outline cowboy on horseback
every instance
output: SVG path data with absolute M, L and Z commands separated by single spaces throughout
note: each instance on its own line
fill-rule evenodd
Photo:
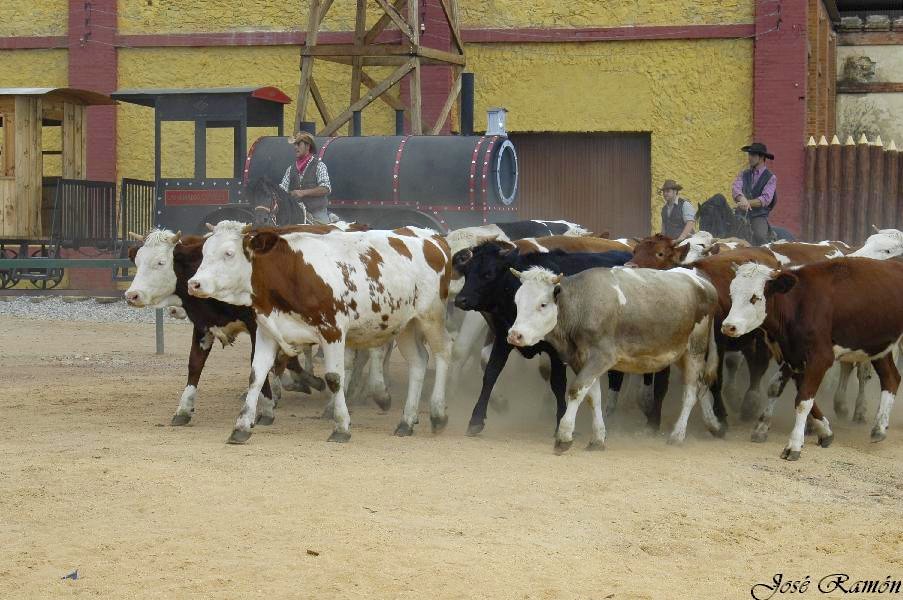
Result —
M 748 153 L 749 168 L 741 172 L 736 178 L 732 187 L 732 196 L 737 206 L 737 210 L 745 214 L 749 222 L 752 233 L 752 243 L 757 246 L 771 242 L 772 230 L 767 217 L 773 209 L 777 201 L 776 184 L 776 177 L 766 166 L 766 160 L 774 160 L 774 155 L 769 153 L 765 144 L 755 142 L 743 147 L 740 151 Z
M 280 187 L 291 195 L 305 214 L 305 222 L 312 224 L 329 224 L 339 219 L 328 212 L 328 196 L 331 191 L 331 184 L 326 166 L 316 154 L 316 145 L 313 136 L 306 132 L 297 132 L 289 142 L 295 146 L 296 160 L 287 168 Z
M 695 221 L 696 217 L 694 208 L 690 202 L 678 194 L 683 187 L 674 180 L 667 179 L 659 190 L 665 200 L 661 213 L 662 225 L 662 234 L 667 236 L 677 241 L 681 241 L 694 234 Z

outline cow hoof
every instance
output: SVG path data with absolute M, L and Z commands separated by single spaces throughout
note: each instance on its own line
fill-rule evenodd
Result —
M 766 442 L 768 438 L 768 432 L 753 431 L 751 435 L 751 441 L 755 443 L 762 443 Z
M 668 445 L 682 445 L 684 441 L 684 439 L 680 437 L 672 435 L 668 437 L 667 442 Z
M 311 387 L 302 382 L 296 382 L 298 383 L 285 384 L 283 388 L 286 391 L 290 391 L 303 393 L 308 395 L 312 393 Z
M 256 418 L 256 423 L 265 426 L 271 426 L 274 422 L 274 416 L 270 416 L 261 414 Z
M 230 436 L 227 441 L 228 444 L 243 444 L 247 442 L 251 436 L 251 432 L 237 429 L 235 429 Z
M 333 431 L 327 440 L 328 442 L 345 443 L 349 441 L 351 437 L 350 432 Z
M 798 461 L 801 455 L 801 451 L 795 451 L 787 450 L 786 455 L 782 457 L 789 461 Z
M 448 416 L 438 417 L 434 417 L 430 416 L 432 431 L 435 434 L 441 433 L 446 427 L 448 422 Z
M 309 376 L 311 377 L 307 380 L 307 384 L 314 389 L 318 391 L 322 391 L 326 388 L 326 384 L 325 380 L 319 377 L 313 376 Z
M 716 430 L 710 430 L 710 432 L 715 438 L 724 439 L 728 430 L 728 426 L 726 422 L 721 422 Z
M 384 394 L 374 394 L 372 397 L 373 401 L 381 411 L 386 412 L 390 410 L 392 401 L 390 394 L 386 393 Z
M 566 452 L 572 447 L 573 441 L 566 441 L 556 440 L 554 447 L 554 450 L 556 454 L 560 455 Z
M 872 430 L 871 435 L 871 441 L 874 443 L 880 442 L 886 439 L 886 433 L 881 431 L 877 428 Z
M 191 414 L 176 413 L 171 420 L 171 426 L 184 426 L 190 423 L 191 419 Z
M 475 436 L 479 434 L 483 431 L 485 425 L 484 422 L 471 422 L 468 427 L 466 435 L 471 436 Z
M 603 441 L 599 441 L 593 440 L 586 447 L 586 451 L 605 451 L 605 444 Z
M 864 413 L 857 413 L 853 415 L 852 421 L 853 423 L 862 424 L 866 423 L 866 418 Z
M 403 421 L 399 423 L 394 432 L 394 435 L 400 437 L 407 437 L 413 435 L 413 427 L 409 425 Z
M 826 448 L 830 446 L 834 440 L 834 433 L 823 437 L 818 437 L 818 445 L 823 448 Z

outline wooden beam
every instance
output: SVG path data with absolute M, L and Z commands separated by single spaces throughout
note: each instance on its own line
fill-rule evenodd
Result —
M 410 22 L 406 22 L 397 9 L 392 5 L 388 4 L 387 0 L 376 0 L 376 1 L 402 33 L 412 41 L 419 37 L 419 29 L 414 22 L 409 19 Z M 413 0 L 407 5 L 416 4 L 416 0 Z M 410 15 L 410 7 L 409 9 L 409 17 Z
M 298 95 L 296 99 L 296 111 L 294 123 L 294 132 L 299 131 L 301 122 L 306 120 L 306 110 L 310 85 L 310 81 L 313 65 L 313 57 L 306 56 L 301 59 L 301 71 Z M 319 24 L 321 19 L 320 10 L 320 0 L 310 0 L 308 27 L 305 44 L 306 49 L 316 46 Z
M 838 42 L 839 46 L 858 46 L 881 45 L 903 45 L 903 31 L 883 31 L 881 32 L 840 32 Z
M 385 92 L 379 95 L 379 99 L 395 110 L 408 110 L 404 103 L 388 92 Z M 369 88 L 367 89 L 373 89 L 379 84 L 366 73 L 362 70 L 361 73 L 361 82 Z
M 62 127 L 62 177 L 69 179 L 86 179 L 86 134 L 85 123 L 86 107 L 82 105 L 77 105 L 70 103 L 65 103 Z
M 461 73 L 459 72 L 448 96 L 445 103 L 442 108 L 435 124 L 430 131 L 430 135 L 437 135 L 441 130 L 444 125 L 461 89 Z
M 411 58 L 403 65 L 399 67 L 388 77 L 381 82 L 368 94 L 350 107 L 328 124 L 324 128 L 318 135 L 323 136 L 331 136 L 352 117 L 353 112 L 361 110 L 367 106 L 380 95 L 396 84 L 410 71 L 414 68 L 417 58 Z
M 448 0 L 439 0 L 450 28 L 452 36 L 459 53 L 464 54 L 464 46 L 457 23 L 457 16 L 455 12 L 453 12 L 448 3 Z
M 465 66 L 466 62 L 464 55 L 434 49 L 425 47 L 419 47 L 417 54 L 422 57 L 440 63 L 447 63 L 461 66 Z
M 836 89 L 837 93 L 855 94 L 878 93 L 903 93 L 903 83 L 899 82 L 838 82 Z
M 13 176 L 15 169 L 15 121 L 12 112 L 3 114 L 3 131 L 4 135 L 2 161 L 0 161 L 0 176 Z M 3 216 L 0 216 L 1 221 Z
M 317 29 L 321 26 L 325 18 L 325 17 L 333 2 L 333 0 L 322 0 L 322 5 L 319 12 L 318 20 Z
M 41 238 L 41 202 L 43 159 L 41 152 L 42 144 L 41 98 L 34 96 L 18 96 L 15 100 L 16 155 L 15 157 L 16 193 L 14 214 L 7 213 L 6 217 L 13 217 L 5 223 L 6 233 L 16 237 Z
M 354 47 L 360 47 L 364 46 L 364 37 L 366 33 L 366 18 L 367 0 L 357 0 L 354 41 Z M 351 91 L 350 100 L 351 105 L 355 103 L 360 99 L 362 64 L 360 57 L 354 57 L 352 61 Z M 350 136 L 353 132 L 353 125 L 349 122 L 347 133 Z
M 384 11 L 380 18 L 371 28 L 364 37 L 364 44 L 368 44 L 373 43 L 391 21 L 391 16 Z M 397 0 L 392 6 L 399 14 L 406 4 L 407 0 Z
M 415 52 L 411 44 L 404 44 L 400 45 L 392 44 L 372 44 L 364 46 L 356 46 L 352 44 L 329 44 L 310 48 L 306 47 L 302 49 L 302 56 L 329 57 L 340 57 L 344 56 L 353 57 L 363 57 L 367 56 L 371 57 L 384 56 L 413 56 Z
M 328 123 L 332 120 L 327 107 L 313 76 L 310 77 L 310 86 L 312 97 L 324 124 Z
M 421 135 L 423 131 L 422 122 L 422 99 L 421 76 L 421 63 L 420 56 L 422 49 L 420 45 L 420 39 L 419 0 L 408 0 L 408 21 L 411 26 L 413 33 L 411 41 L 417 55 L 414 61 L 409 89 L 411 106 L 410 119 L 411 133 L 415 135 Z

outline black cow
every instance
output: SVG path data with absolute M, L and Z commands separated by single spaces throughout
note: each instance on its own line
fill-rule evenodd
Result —
M 521 283 L 511 272 L 512 268 L 521 271 L 538 266 L 569 275 L 591 268 L 621 266 L 633 257 L 630 253 L 613 251 L 604 253 L 568 253 L 556 250 L 548 253 L 533 253 L 522 255 L 495 242 L 486 242 L 470 250 L 459 251 L 453 258 L 454 267 L 466 280 L 454 304 L 464 310 L 475 310 L 483 313 L 495 335 L 490 357 L 484 372 L 482 388 L 468 427 L 467 435 L 476 435 L 484 429 L 489 397 L 513 347 L 507 342 L 506 333 L 516 319 L 515 294 Z M 517 349 L 528 360 L 544 351 L 551 360 L 550 386 L 557 402 L 556 424 L 562 419 L 566 406 L 564 397 L 566 386 L 565 366 L 552 346 L 543 341 L 533 346 Z M 620 389 L 621 373 L 610 373 L 610 379 L 616 379 L 616 389 Z

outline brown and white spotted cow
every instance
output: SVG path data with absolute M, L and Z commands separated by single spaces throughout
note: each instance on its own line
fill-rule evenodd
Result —
M 425 339 L 436 360 L 435 382 L 431 398 L 431 420 L 434 433 L 446 427 L 445 388 L 450 343 L 445 327 L 445 308 L 451 271 L 451 257 L 444 239 L 431 230 L 406 228 L 393 231 L 333 232 L 321 235 L 272 231 L 250 232 L 244 224 L 226 220 L 216 226 L 204 244 L 202 265 L 188 283 L 189 292 L 196 297 L 211 297 L 242 306 L 252 306 L 257 316 L 257 346 L 246 401 L 228 442 L 241 444 L 249 439 L 262 384 L 278 350 L 294 356 L 306 345 L 319 343 L 324 356 L 327 384 L 333 396 L 335 427 L 329 441 L 346 442 L 350 437 L 350 420 L 342 384 L 345 349 L 379 347 L 394 339 L 410 366 L 407 402 L 396 435 L 411 435 L 416 422 L 419 400 L 429 357 L 421 340 Z
M 813 401 L 825 373 L 836 361 L 871 361 L 881 381 L 881 398 L 871 438 L 874 443 L 885 440 L 891 411 L 900 380 L 891 352 L 903 337 L 903 307 L 886 299 L 899 297 L 903 290 L 903 262 L 844 257 L 794 268 L 776 269 L 753 263 L 739 266 L 730 287 L 732 304 L 730 312 L 722 325 L 723 332 L 730 337 L 742 336 L 757 328 L 763 328 L 775 355 L 796 382 L 796 420 L 789 441 L 781 456 L 786 459 L 798 460 L 803 445 L 805 426 L 811 411 L 812 422 L 821 446 L 826 447 L 834 439 L 829 423 Z M 760 418 L 759 427 L 767 433 L 775 396 Z

